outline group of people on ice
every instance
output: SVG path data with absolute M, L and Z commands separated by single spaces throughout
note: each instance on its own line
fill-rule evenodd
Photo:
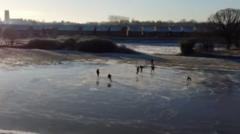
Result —
M 145 65 L 146 66 L 142 65 L 137 65 L 136 68 L 136 74 L 139 75 L 141 73 L 143 73 L 144 68 L 148 67 Z M 153 58 L 150 62 L 151 73 L 154 73 L 155 69 L 155 64 Z M 187 87 L 189 85 L 192 80 L 192 79 L 189 75 L 187 78 Z M 108 78 L 110 83 L 112 83 L 112 75 L 109 73 L 107 77 Z M 98 78 L 100 78 L 100 69 L 97 69 L 96 72 Z
M 141 66 L 137 66 L 137 70 L 136 74 L 138 75 L 139 73 L 143 73 L 143 69 L 147 67 L 143 65 L 139 65 Z M 155 69 L 155 66 L 153 58 L 151 61 L 151 73 L 154 73 Z

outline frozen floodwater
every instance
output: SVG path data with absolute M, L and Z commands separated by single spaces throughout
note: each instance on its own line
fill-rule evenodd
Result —
M 119 43 L 120 45 L 124 45 L 131 49 L 135 50 L 139 52 L 150 54 L 179 54 L 180 52 L 180 48 L 178 43 L 176 42 L 156 42 L 152 43 L 146 42 L 140 42 L 136 43 L 136 42 L 134 43 L 129 42 L 125 43 Z
M 77 134 L 81 133 L 88 134 L 144 134 L 148 133 L 155 134 L 160 134 L 164 133 L 169 134 L 189 134 L 193 133 L 206 134 L 220 134 L 224 133 L 231 134 L 240 132 L 240 95 L 240 72 L 223 70 L 222 71 L 200 70 L 190 70 L 175 68 L 158 67 L 155 73 L 151 74 L 149 69 L 145 69 L 143 73 L 136 77 L 136 69 L 135 65 L 127 64 L 120 64 L 113 62 L 105 64 L 74 62 L 59 65 L 21 67 L 16 67 L 8 70 L 4 69 L 0 69 L 0 129 L 5 130 L 12 130 L 36 133 L 51 134 Z M 186 78 L 188 75 L 192 77 L 192 83 L 186 87 Z M 106 76 L 110 72 L 113 76 L 113 82 L 110 84 Z M 98 67 L 101 71 L 101 78 L 98 80 L 95 72 Z

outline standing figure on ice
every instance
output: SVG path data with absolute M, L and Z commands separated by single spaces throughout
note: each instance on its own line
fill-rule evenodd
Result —
M 187 78 L 187 85 L 188 87 L 191 83 L 192 81 L 192 79 L 189 75 Z
M 98 79 L 100 76 L 100 70 L 98 69 L 97 68 L 96 72 Z

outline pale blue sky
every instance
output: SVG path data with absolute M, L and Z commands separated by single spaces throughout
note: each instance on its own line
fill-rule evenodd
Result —
M 5 9 L 9 9 L 12 17 L 19 18 L 24 18 L 40 20 L 49 21 L 59 21 L 64 20 L 68 21 L 81 22 L 106 21 L 109 15 L 118 15 L 125 16 L 139 20 L 172 20 L 177 21 L 186 18 L 187 20 L 194 19 L 200 21 L 205 21 L 209 15 L 215 12 L 220 9 L 227 8 L 240 8 L 240 0 L 0 0 L 0 10 L 2 13 L 1 17 L 3 20 L 3 12 Z

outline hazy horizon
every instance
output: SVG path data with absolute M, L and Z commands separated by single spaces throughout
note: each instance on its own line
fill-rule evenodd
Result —
M 193 19 L 197 21 L 206 21 L 209 16 L 214 13 L 218 10 L 226 8 L 240 8 L 240 0 L 200 0 L 167 0 L 169 1 L 163 0 L 103 0 L 60 0 L 62 1 L 54 0 L 43 0 L 39 1 L 33 0 L 10 0 L 6 1 L 0 0 L 0 10 L 2 13 L 1 18 L 3 21 L 3 10 L 10 10 L 11 18 L 15 18 L 34 19 L 34 20 L 51 22 L 52 21 L 68 21 L 81 23 L 90 22 L 98 22 L 107 21 L 110 15 L 117 15 L 129 17 L 129 18 L 144 21 L 158 21 L 156 20 L 166 21 L 170 20 L 177 21 L 184 19 L 189 20 Z

